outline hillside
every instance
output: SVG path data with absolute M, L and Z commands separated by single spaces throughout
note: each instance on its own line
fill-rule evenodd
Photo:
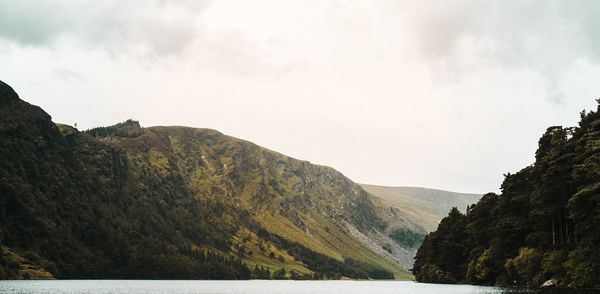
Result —
M 245 141 L 224 135 L 214 130 L 183 127 L 142 127 L 133 119 L 113 126 L 98 128 L 82 132 L 70 126 L 52 122 L 51 117 L 40 108 L 22 101 L 10 87 L 0 81 L 0 278 L 37 278 L 217 279 L 280 278 L 312 279 L 348 277 L 358 279 L 394 278 L 411 279 L 406 269 L 413 263 L 408 250 L 387 236 L 400 229 L 411 233 L 415 229 L 403 220 L 399 210 L 386 205 L 334 169 L 291 158 Z
M 435 230 L 441 219 L 446 216 L 448 212 L 452 207 L 457 207 L 460 211 L 465 211 L 467 206 L 475 203 L 482 196 L 478 194 L 458 193 L 441 190 L 415 187 L 392 187 L 360 184 L 368 193 L 381 199 L 388 205 L 396 208 L 403 212 L 407 219 L 424 228 L 429 232 Z
M 600 286 L 600 184 L 600 98 L 596 111 L 582 112 L 578 127 L 565 128 L 558 126 L 549 127 L 539 140 L 534 164 L 523 169 L 514 174 L 507 173 L 501 187 L 501 195 L 490 193 L 485 195 L 464 214 L 454 208 L 441 222 L 437 230 L 427 236 L 418 251 L 413 271 L 418 281 L 428 282 L 509 285 L 536 287 L 544 284 L 548 286 L 592 288 Z

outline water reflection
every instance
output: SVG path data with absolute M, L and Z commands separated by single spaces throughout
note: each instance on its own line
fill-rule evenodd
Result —
M 426 284 L 402 281 L 176 281 L 154 280 L 150 281 L 134 280 L 61 280 L 59 281 L 0 281 L 0 293 L 13 294 L 31 293 L 36 294 L 86 293 L 93 294 L 112 294 L 123 293 L 140 294 L 144 293 L 155 294 L 161 293 L 192 294 L 275 294 L 283 293 L 296 294 L 355 294 L 386 294 L 390 293 L 415 294 L 446 293 L 453 294 L 482 294 L 505 293 L 529 293 L 562 294 L 600 293 L 600 291 L 555 289 L 539 290 L 512 289 L 493 287 L 485 287 L 466 285 L 450 285 Z

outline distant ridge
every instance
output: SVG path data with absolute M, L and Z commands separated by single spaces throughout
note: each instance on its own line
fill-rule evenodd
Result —
M 457 207 L 460 211 L 465 211 L 467 206 L 476 203 L 478 199 L 483 195 L 479 194 L 451 192 L 443 190 L 418 187 L 402 186 L 393 187 L 364 184 L 360 184 L 364 189 L 372 195 L 381 199 L 387 204 L 400 210 L 413 222 L 423 227 L 428 231 L 434 231 L 440 220 L 447 215 L 448 211 L 453 207 Z

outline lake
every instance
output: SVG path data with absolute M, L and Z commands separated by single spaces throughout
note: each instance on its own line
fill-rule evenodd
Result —
M 539 291 L 509 289 L 463 285 L 447 285 L 418 283 L 407 281 L 257 281 L 177 281 L 155 280 L 59 280 L 49 281 L 38 280 L 34 281 L 0 281 L 0 293 L 5 294 L 29 293 L 40 294 L 76 293 L 105 294 L 125 293 L 132 294 L 147 294 L 164 293 L 187 294 L 270 294 L 282 293 L 299 294 L 316 294 L 320 293 L 343 294 L 347 293 L 354 294 L 385 294 L 389 293 L 416 294 L 428 294 L 443 293 L 458 294 L 467 293 L 472 294 L 505 293 L 600 293 L 595 291 L 569 290 Z

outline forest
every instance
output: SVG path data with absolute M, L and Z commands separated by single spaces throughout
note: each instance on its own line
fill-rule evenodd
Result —
M 87 130 L 85 132 L 95 137 L 103 138 L 118 137 L 136 137 L 143 134 L 143 129 L 140 125 L 139 122 L 131 119 L 129 119 L 124 122 L 119 123 L 113 126 L 103 127 L 98 127 Z
M 535 287 L 544 286 L 583 288 L 599 287 L 600 283 L 600 201 L 600 98 L 598 109 L 594 111 L 582 111 L 580 123 L 575 127 L 552 126 L 548 128 L 539 140 L 534 163 L 513 174 L 506 174 L 499 195 L 492 193 L 486 194 L 475 204 L 469 207 L 465 214 L 454 208 L 440 223 L 437 230 L 427 235 L 417 253 L 413 270 L 417 281 L 437 283 L 465 283 L 487 285 Z

